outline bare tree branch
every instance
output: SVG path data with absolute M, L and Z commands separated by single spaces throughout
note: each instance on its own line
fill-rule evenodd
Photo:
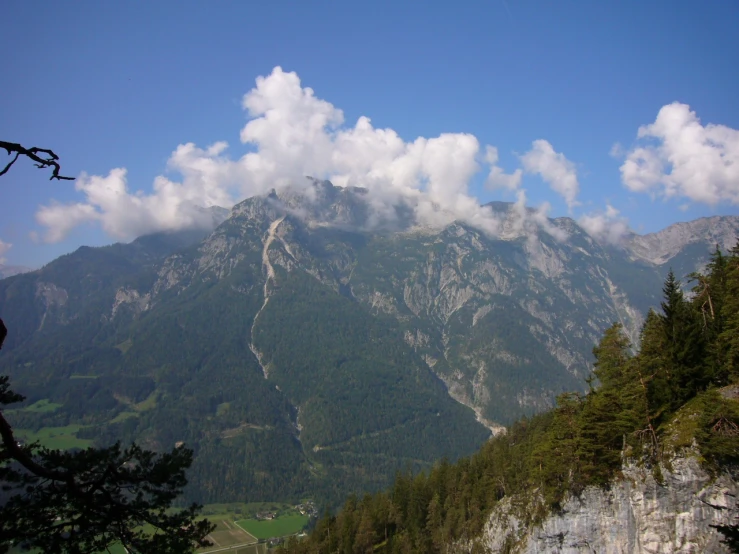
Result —
M 21 155 L 28 157 L 35 162 L 35 166 L 42 169 L 50 167 L 54 169 L 50 180 L 56 179 L 59 180 L 75 180 L 75 178 L 60 175 L 60 165 L 58 162 L 59 158 L 52 150 L 34 147 L 28 149 L 17 143 L 13 143 L 4 141 L 0 141 L 0 148 L 5 149 L 9 155 L 15 152 L 15 157 L 0 172 L 0 177 L 9 171 L 9 170 Z M 49 157 L 42 157 L 38 154 L 44 154 Z

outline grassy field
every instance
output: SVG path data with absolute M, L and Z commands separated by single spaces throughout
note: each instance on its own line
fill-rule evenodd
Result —
M 52 412 L 56 410 L 62 406 L 62 404 L 55 403 L 51 402 L 47 399 L 42 399 L 30 405 L 23 408 L 18 408 L 10 409 L 6 410 L 6 413 L 24 412 L 29 413 L 48 413 Z
M 270 521 L 261 521 L 253 519 L 240 519 L 244 514 L 259 511 L 274 511 L 290 509 L 290 505 L 279 503 L 255 503 L 251 504 L 235 503 L 227 504 L 211 504 L 204 507 L 204 515 L 200 517 L 206 517 L 216 525 L 216 529 L 208 536 L 213 545 L 209 547 L 196 550 L 197 554 L 204 554 L 215 552 L 226 554 L 268 554 L 268 546 L 264 543 L 258 545 L 258 540 L 291 535 L 301 530 L 308 521 L 308 517 L 300 515 L 284 515 Z M 121 545 L 117 544 L 110 547 L 110 554 L 126 554 Z M 11 549 L 10 554 L 21 554 L 19 549 Z M 30 551 L 34 554 L 40 551 Z M 78 426 L 69 426 L 73 428 Z
M 232 547 L 249 545 L 258 542 L 256 538 L 235 524 L 231 518 L 227 518 L 219 519 L 215 517 L 210 517 L 209 520 L 216 524 L 216 529 L 207 537 L 214 545 L 203 549 L 199 549 L 198 552 L 205 553 Z
M 147 411 L 153 409 L 157 404 L 158 394 L 155 390 L 145 399 L 137 404 L 134 404 L 133 407 L 136 412 L 142 412 Z
M 44 427 L 35 432 L 25 429 L 16 429 L 16 437 L 20 440 L 27 443 L 38 441 L 41 445 L 51 449 L 56 449 L 65 450 L 73 448 L 86 448 L 92 444 L 91 440 L 78 438 L 76 434 L 80 429 L 81 425 L 70 425 L 63 427 Z
M 235 520 L 245 519 L 258 512 L 282 512 L 292 510 L 292 505 L 278 502 L 266 502 L 244 503 L 234 502 L 232 503 L 216 503 L 204 505 L 201 514 L 210 518 L 229 515 Z
M 115 544 L 110 546 L 106 552 L 99 554 L 125 554 L 126 552 L 125 548 L 121 545 L 119 544 Z
M 299 532 L 308 522 L 308 517 L 301 515 L 285 515 L 272 520 L 264 520 L 248 519 L 240 520 L 236 522 L 240 527 L 259 539 L 265 539 L 290 535 Z
M 62 404 L 50 402 L 48 399 L 42 399 L 27 407 L 22 410 L 27 412 L 42 413 L 47 413 L 52 412 L 61 407 Z
M 119 413 L 116 417 L 110 420 L 109 423 L 116 423 L 124 421 L 132 417 L 137 417 L 139 413 L 127 411 L 124 411 Z

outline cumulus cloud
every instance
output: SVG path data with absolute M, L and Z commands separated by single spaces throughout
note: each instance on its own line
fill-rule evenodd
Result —
M 563 197 L 570 210 L 579 204 L 576 199 L 579 192 L 579 185 L 575 165 L 561 153 L 556 152 L 548 141 L 541 139 L 532 142 L 532 149 L 520 158 L 527 173 L 539 174 L 543 180 L 549 184 L 552 189 Z
M 7 243 L 3 241 L 0 238 L 0 264 L 4 264 L 6 261 L 5 254 L 9 251 L 12 246 L 12 244 L 11 243 Z
M 359 117 L 354 126 L 345 124 L 343 112 L 328 102 L 317 97 L 311 88 L 303 87 L 297 74 L 276 67 L 268 76 L 257 78 L 255 87 L 244 96 L 242 105 L 249 118 L 239 136 L 249 151 L 237 160 L 227 156 L 227 143 L 221 141 L 203 150 L 191 143 L 178 146 L 168 160 L 168 168 L 182 177 L 178 181 L 162 176 L 156 177 L 151 193 L 129 188 L 125 169 L 114 169 L 106 176 L 81 175 L 75 186 L 85 199 L 79 203 L 43 205 L 37 212 L 37 221 L 47 229 L 45 241 L 60 241 L 77 225 L 88 222 L 99 224 L 111 237 L 124 238 L 163 229 L 175 229 L 197 225 L 205 215 L 195 207 L 216 205 L 229 207 L 240 199 L 284 187 L 310 187 L 306 175 L 329 180 L 340 186 L 361 186 L 368 189 L 367 201 L 376 214 L 391 213 L 390 207 L 402 203 L 411 208 L 419 224 L 440 225 L 459 218 L 494 235 L 500 231 L 500 222 L 491 209 L 482 206 L 469 191 L 470 180 L 485 167 L 489 167 L 488 185 L 514 190 L 520 186 L 522 170 L 507 175 L 497 165 L 499 152 L 493 147 L 487 146 L 483 155 L 477 137 L 463 133 L 447 133 L 431 138 L 420 137 L 407 143 L 392 129 L 375 128 L 368 117 Z M 528 167 L 540 173 L 573 204 L 578 190 L 574 167 L 546 141 L 535 141 L 533 150 L 524 157 Z
M 490 172 L 486 181 L 486 186 L 491 189 L 501 189 L 516 190 L 521 185 L 522 177 L 522 169 L 516 169 L 513 174 L 505 174 L 502 168 L 497 165 L 498 161 L 498 149 L 492 146 L 486 146 L 485 160 L 490 166 Z
M 212 167 L 198 169 L 198 165 L 206 165 L 213 160 L 200 158 L 193 165 L 183 170 L 183 183 L 174 183 L 161 175 L 154 180 L 153 194 L 131 193 L 128 188 L 125 168 L 112 169 L 107 176 L 89 176 L 83 173 L 76 179 L 75 188 L 85 195 L 86 202 L 63 204 L 56 203 L 40 207 L 36 214 L 36 221 L 48 229 L 43 238 L 48 242 L 57 242 L 65 238 L 72 229 L 84 223 L 97 222 L 109 236 L 123 239 L 164 229 L 172 230 L 207 225 L 211 217 L 197 207 L 233 203 L 220 183 L 216 184 L 208 175 Z M 195 148 L 191 144 L 179 147 L 170 160 L 170 164 L 176 164 Z
M 638 144 L 626 154 L 626 158 L 620 169 L 623 184 L 629 189 L 638 192 L 645 192 L 666 198 L 682 198 L 697 202 L 713 205 L 723 202 L 739 204 L 739 131 L 723 125 L 712 124 L 702 125 L 695 112 L 687 105 L 676 102 L 661 107 L 654 123 L 641 126 L 638 130 Z
M 616 208 L 608 204 L 605 210 L 582 215 L 578 220 L 579 225 L 594 238 L 599 241 L 605 242 L 611 244 L 619 244 L 623 237 L 630 232 L 628 222 L 620 213 Z

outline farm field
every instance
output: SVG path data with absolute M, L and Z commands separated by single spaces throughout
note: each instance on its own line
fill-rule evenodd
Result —
M 86 448 L 92 444 L 91 440 L 77 438 L 76 434 L 82 426 L 78 425 L 69 425 L 64 427 L 44 427 L 35 432 L 27 429 L 17 429 L 16 434 L 17 438 L 22 441 L 28 443 L 38 441 L 41 445 L 50 449 L 56 449 L 65 450 L 73 448 Z
M 205 553 L 217 551 L 223 551 L 236 553 L 235 546 L 245 546 L 257 543 L 257 539 L 242 528 L 236 525 L 230 517 L 208 517 L 216 525 L 216 529 L 207 537 L 213 544 L 212 546 L 198 550 L 199 553 Z
M 204 505 L 201 514 L 212 519 L 227 515 L 232 517 L 234 521 L 242 519 L 246 519 L 252 514 L 259 512 L 278 512 L 292 510 L 292 505 L 281 502 L 258 502 L 250 503 L 232 502 L 230 503 L 214 503 Z
M 308 522 L 309 518 L 303 515 L 285 515 L 272 520 L 266 520 L 246 519 L 237 521 L 236 524 L 247 531 L 252 535 L 260 539 L 268 539 L 274 537 L 280 537 L 294 534 L 300 531 Z
M 250 519 L 242 519 L 244 514 L 253 513 L 257 511 L 268 511 L 289 510 L 291 506 L 281 503 L 245 503 L 215 504 L 205 505 L 200 519 L 206 517 L 217 526 L 208 537 L 214 545 L 196 550 L 196 554 L 267 554 L 269 550 L 267 543 L 258 543 L 258 539 L 265 539 L 290 535 L 296 533 L 302 529 L 308 521 L 308 517 L 296 514 L 286 514 L 269 521 Z M 125 554 L 125 549 L 119 544 L 110 546 L 110 554 Z M 9 554 L 22 554 L 20 549 L 11 549 Z M 39 554 L 39 551 L 31 551 L 31 554 Z M 254 533 L 250 532 L 253 527 Z

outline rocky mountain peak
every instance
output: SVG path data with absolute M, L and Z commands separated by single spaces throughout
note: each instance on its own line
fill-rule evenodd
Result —
M 625 247 L 633 259 L 643 260 L 656 265 L 662 265 L 667 263 L 689 245 L 698 244 L 707 244 L 711 246 L 711 251 L 716 244 L 725 252 L 736 245 L 739 238 L 739 216 L 715 216 L 701 218 L 692 221 L 676 223 L 658 232 L 642 235 L 632 234 L 626 239 Z

